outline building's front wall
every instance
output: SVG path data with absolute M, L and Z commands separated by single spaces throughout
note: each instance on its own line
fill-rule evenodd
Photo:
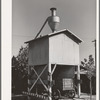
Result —
M 52 63 L 62 64 L 69 65 L 78 65 L 79 63 L 79 44 L 78 44 L 74 41 L 68 37 L 64 34 L 58 34 L 60 35 L 56 35 L 49 38 L 49 62 Z
M 37 40 L 30 43 L 29 44 L 29 65 L 40 65 L 47 64 L 49 60 L 49 53 L 48 55 L 49 51 L 49 44 L 48 46 L 49 42 L 48 44 L 48 38 L 44 38 Z

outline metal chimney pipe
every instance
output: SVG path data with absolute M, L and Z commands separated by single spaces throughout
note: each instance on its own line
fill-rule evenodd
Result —
M 60 19 L 56 14 L 56 10 L 58 10 L 56 8 L 52 8 L 50 9 L 51 11 L 51 15 L 52 16 L 48 17 L 48 23 L 53 33 L 54 32 L 57 30 L 57 29 L 59 25 Z
M 54 8 L 49 9 L 51 10 L 51 16 L 56 16 L 56 10 L 58 9 Z

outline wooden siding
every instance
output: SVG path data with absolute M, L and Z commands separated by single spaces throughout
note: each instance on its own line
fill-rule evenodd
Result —
M 50 50 L 49 55 L 49 62 L 52 63 L 62 64 L 71 65 L 75 65 L 79 64 L 79 44 L 78 44 L 64 34 L 60 34 L 49 38 L 49 52 Z
M 64 34 L 63 33 L 61 34 L 55 35 L 50 37 L 42 38 L 35 41 L 30 42 L 29 45 L 29 65 L 41 65 L 50 63 L 52 64 L 56 64 L 54 63 L 58 64 L 71 65 L 78 65 L 79 63 L 79 44 L 78 44 L 70 38 Z
M 29 43 L 29 65 L 38 65 L 47 64 L 49 61 L 49 53 L 48 55 L 49 51 L 49 44 L 48 46 L 49 42 L 48 44 L 48 38 L 42 38 L 44 39 L 37 40 Z

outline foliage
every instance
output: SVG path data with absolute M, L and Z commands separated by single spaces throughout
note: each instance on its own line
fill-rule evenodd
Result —
M 14 55 L 12 58 L 12 86 L 13 90 L 12 91 L 13 93 L 17 93 L 17 94 L 22 92 L 22 91 L 27 89 L 27 83 L 28 69 L 28 46 L 24 47 L 21 47 L 17 56 L 15 57 Z
M 96 66 L 94 64 L 94 59 L 91 54 L 90 56 L 89 54 L 89 59 L 88 61 L 85 57 L 84 61 L 81 61 L 81 67 L 83 67 L 87 72 L 87 74 L 86 74 L 88 78 L 90 81 L 90 100 L 92 99 L 92 95 L 93 87 L 96 87 L 94 86 L 93 85 L 93 81 L 92 81 L 94 76 L 95 78 L 96 76 Z M 96 86 L 96 82 L 95 80 L 95 84 Z M 95 91 L 96 93 L 96 90 Z
M 88 61 L 85 57 L 84 61 L 81 61 L 81 65 L 86 71 L 87 69 L 87 76 L 89 79 L 93 77 L 94 76 L 95 78 L 96 74 L 96 66 L 94 64 L 94 59 L 91 54 L 90 56 L 89 54 L 89 59 Z

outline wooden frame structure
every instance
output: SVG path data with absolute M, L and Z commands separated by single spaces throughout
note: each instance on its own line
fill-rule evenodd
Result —
M 33 87 L 34 87 L 38 80 L 40 80 L 40 81 L 43 86 L 48 92 L 48 99 L 51 100 L 52 100 L 52 76 L 58 64 L 61 65 L 77 65 L 78 67 L 77 75 L 77 79 L 80 80 L 80 74 L 79 70 L 80 72 L 79 63 L 79 43 L 83 42 L 82 41 L 81 39 L 71 32 L 65 29 L 63 30 L 46 35 L 42 37 L 37 38 L 33 40 L 27 42 L 25 43 L 29 43 L 29 66 L 29 70 L 28 74 L 30 74 L 30 69 L 34 71 L 34 72 L 37 77 L 37 78 L 34 83 L 33 81 L 31 88 L 30 86 L 30 88 L 28 88 L 28 92 L 30 93 Z M 48 86 L 46 86 L 46 85 L 41 78 L 42 75 L 47 68 L 48 76 L 47 74 L 48 79 L 47 77 L 48 82 Z M 40 74 L 38 74 L 34 67 L 34 66 L 38 66 L 39 65 L 44 65 L 44 67 Z M 80 84 L 78 84 L 78 96 L 80 96 Z M 54 66 L 52 70 L 51 65 L 54 64 Z M 30 80 L 28 80 L 28 84 L 30 84 Z M 30 68 L 31 67 L 32 65 L 32 68 Z
M 44 66 L 44 67 L 40 74 L 38 74 L 34 68 L 34 66 L 28 66 L 32 68 L 30 69 L 33 70 L 37 77 L 37 78 L 30 88 L 28 88 L 28 92 L 30 93 L 33 88 L 36 84 L 39 79 L 41 83 L 46 90 L 47 91 L 48 91 L 49 98 L 48 96 L 49 100 L 52 100 L 52 76 L 55 70 L 57 65 L 55 64 L 52 70 L 51 69 L 51 64 L 50 63 L 45 65 Z M 48 68 L 48 84 L 49 82 L 48 86 L 49 87 L 47 87 L 41 78 L 42 75 L 47 68 Z M 28 82 L 30 85 L 30 80 L 28 78 Z M 30 72 L 27 73 L 30 74 Z

